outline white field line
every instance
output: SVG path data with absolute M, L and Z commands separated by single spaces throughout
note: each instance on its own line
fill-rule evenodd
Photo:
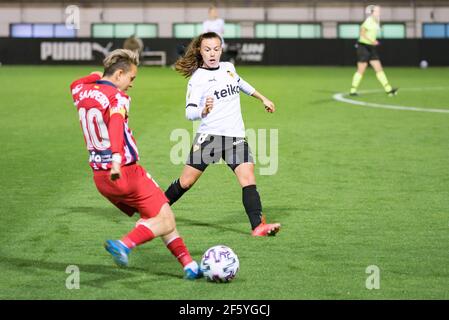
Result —
M 355 105 L 363 106 L 364 107 L 379 108 L 396 110 L 409 111 L 423 112 L 442 113 L 449 113 L 449 109 L 435 109 L 429 108 L 415 107 L 395 105 L 383 104 L 368 102 L 361 101 L 352 99 L 346 97 L 350 94 L 346 93 L 337 93 L 332 96 L 334 100 Z M 438 90 L 449 90 L 449 88 L 445 87 L 430 87 L 426 88 L 424 87 L 422 88 L 401 88 L 398 94 L 402 91 L 415 91 Z M 384 92 L 383 90 L 365 90 L 358 93 L 365 94 L 369 94 L 373 93 Z

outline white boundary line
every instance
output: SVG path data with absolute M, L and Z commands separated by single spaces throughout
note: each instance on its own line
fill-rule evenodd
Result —
M 449 109 L 439 109 L 425 108 L 405 106 L 394 105 L 382 104 L 360 101 L 347 98 L 348 93 L 337 93 L 332 96 L 334 100 L 355 105 L 367 107 L 389 109 L 395 110 L 410 111 L 422 112 L 441 113 L 449 113 Z M 422 88 L 404 88 L 399 91 L 413 91 L 436 90 L 449 90 L 449 88 L 445 87 L 430 87 L 426 88 L 424 87 Z M 367 90 L 363 91 L 360 91 L 360 93 L 365 94 L 384 92 L 383 90 Z

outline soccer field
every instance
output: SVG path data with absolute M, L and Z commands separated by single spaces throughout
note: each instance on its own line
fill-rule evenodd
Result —
M 0 67 L 0 130 L 1 134 L 0 207 L 0 299 L 421 299 L 449 299 L 448 237 L 449 219 L 449 113 L 434 111 L 449 110 L 449 80 L 447 68 L 385 68 L 392 85 L 401 87 L 397 97 L 388 97 L 380 91 L 370 91 L 351 100 L 364 103 L 359 105 L 333 100 L 334 94 L 348 91 L 355 68 L 305 67 L 238 67 L 239 74 L 277 104 L 277 112 L 269 115 L 257 100 L 242 94 L 242 109 L 247 129 L 278 129 L 278 147 L 269 151 L 278 153 L 278 167 L 275 175 L 261 175 L 257 163 L 256 176 L 264 211 L 269 221 L 281 221 L 282 229 L 276 237 L 254 238 L 250 236 L 249 223 L 241 201 L 241 189 L 231 170 L 220 164 L 209 167 L 198 183 L 173 206 L 178 228 L 194 258 L 198 260 L 208 247 L 218 244 L 230 246 L 239 256 L 241 269 L 236 279 L 227 285 L 184 280 L 180 265 L 158 238 L 138 248 L 131 254 L 129 269 L 118 269 L 103 247 L 103 240 L 120 237 L 132 228 L 138 217 L 130 218 L 122 214 L 98 193 L 94 185 L 77 113 L 70 96 L 69 87 L 71 81 L 95 69 L 88 67 Z M 186 80 L 170 69 L 141 68 L 134 86 L 129 92 L 132 98 L 130 124 L 138 143 L 142 164 L 164 190 L 181 173 L 182 164 L 174 165 L 169 154 L 176 142 L 169 139 L 173 130 L 183 128 L 192 134 L 192 124 L 184 117 Z M 66 267 L 74 264 L 80 269 L 80 289 L 66 289 Z M 380 289 L 367 290 L 367 267 L 373 265 L 380 269 Z M 380 90 L 373 71 L 368 70 L 359 90 Z M 399 109 L 384 109 L 385 106 L 415 107 L 432 111 Z

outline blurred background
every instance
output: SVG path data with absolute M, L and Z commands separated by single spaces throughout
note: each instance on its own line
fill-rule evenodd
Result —
M 359 28 L 365 17 L 366 5 L 377 4 L 381 5 L 381 20 L 380 49 L 383 65 L 417 66 L 424 59 L 431 65 L 449 65 L 449 1 L 402 0 L 394 1 L 340 1 L 336 0 L 306 1 L 283 0 L 279 1 L 258 0 L 228 1 L 121 1 L 117 0 L 101 1 L 0 1 L 0 63 L 5 64 L 96 64 L 111 50 L 123 46 L 125 39 L 133 35 L 141 39 L 144 65 L 171 65 L 181 53 L 191 38 L 203 32 L 203 22 L 207 19 L 210 6 L 216 6 L 217 16 L 224 20 L 224 36 L 228 58 L 239 64 L 288 65 L 351 65 L 355 63 L 354 45 L 359 34 Z

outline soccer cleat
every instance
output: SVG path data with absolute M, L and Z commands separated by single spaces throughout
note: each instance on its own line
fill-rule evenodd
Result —
M 392 88 L 391 90 L 387 92 L 388 97 L 389 96 L 393 96 L 397 95 L 397 90 L 398 92 L 399 88 Z
M 269 224 L 265 223 L 265 221 L 261 221 L 263 222 L 257 226 L 252 232 L 252 236 L 275 236 L 276 234 L 279 230 L 281 226 L 279 223 Z
M 105 249 L 111 254 L 114 261 L 117 265 L 121 267 L 125 267 L 128 266 L 128 256 L 131 250 L 122 243 L 121 241 L 117 240 L 107 240 L 104 245 Z
M 193 261 L 192 262 L 185 266 L 184 269 L 184 274 L 185 272 L 184 278 L 190 280 L 194 280 L 202 277 L 203 275 L 203 273 L 199 267 L 197 263 L 198 262 Z
M 356 92 L 352 92 L 348 95 L 353 96 L 358 96 L 360 95 Z

